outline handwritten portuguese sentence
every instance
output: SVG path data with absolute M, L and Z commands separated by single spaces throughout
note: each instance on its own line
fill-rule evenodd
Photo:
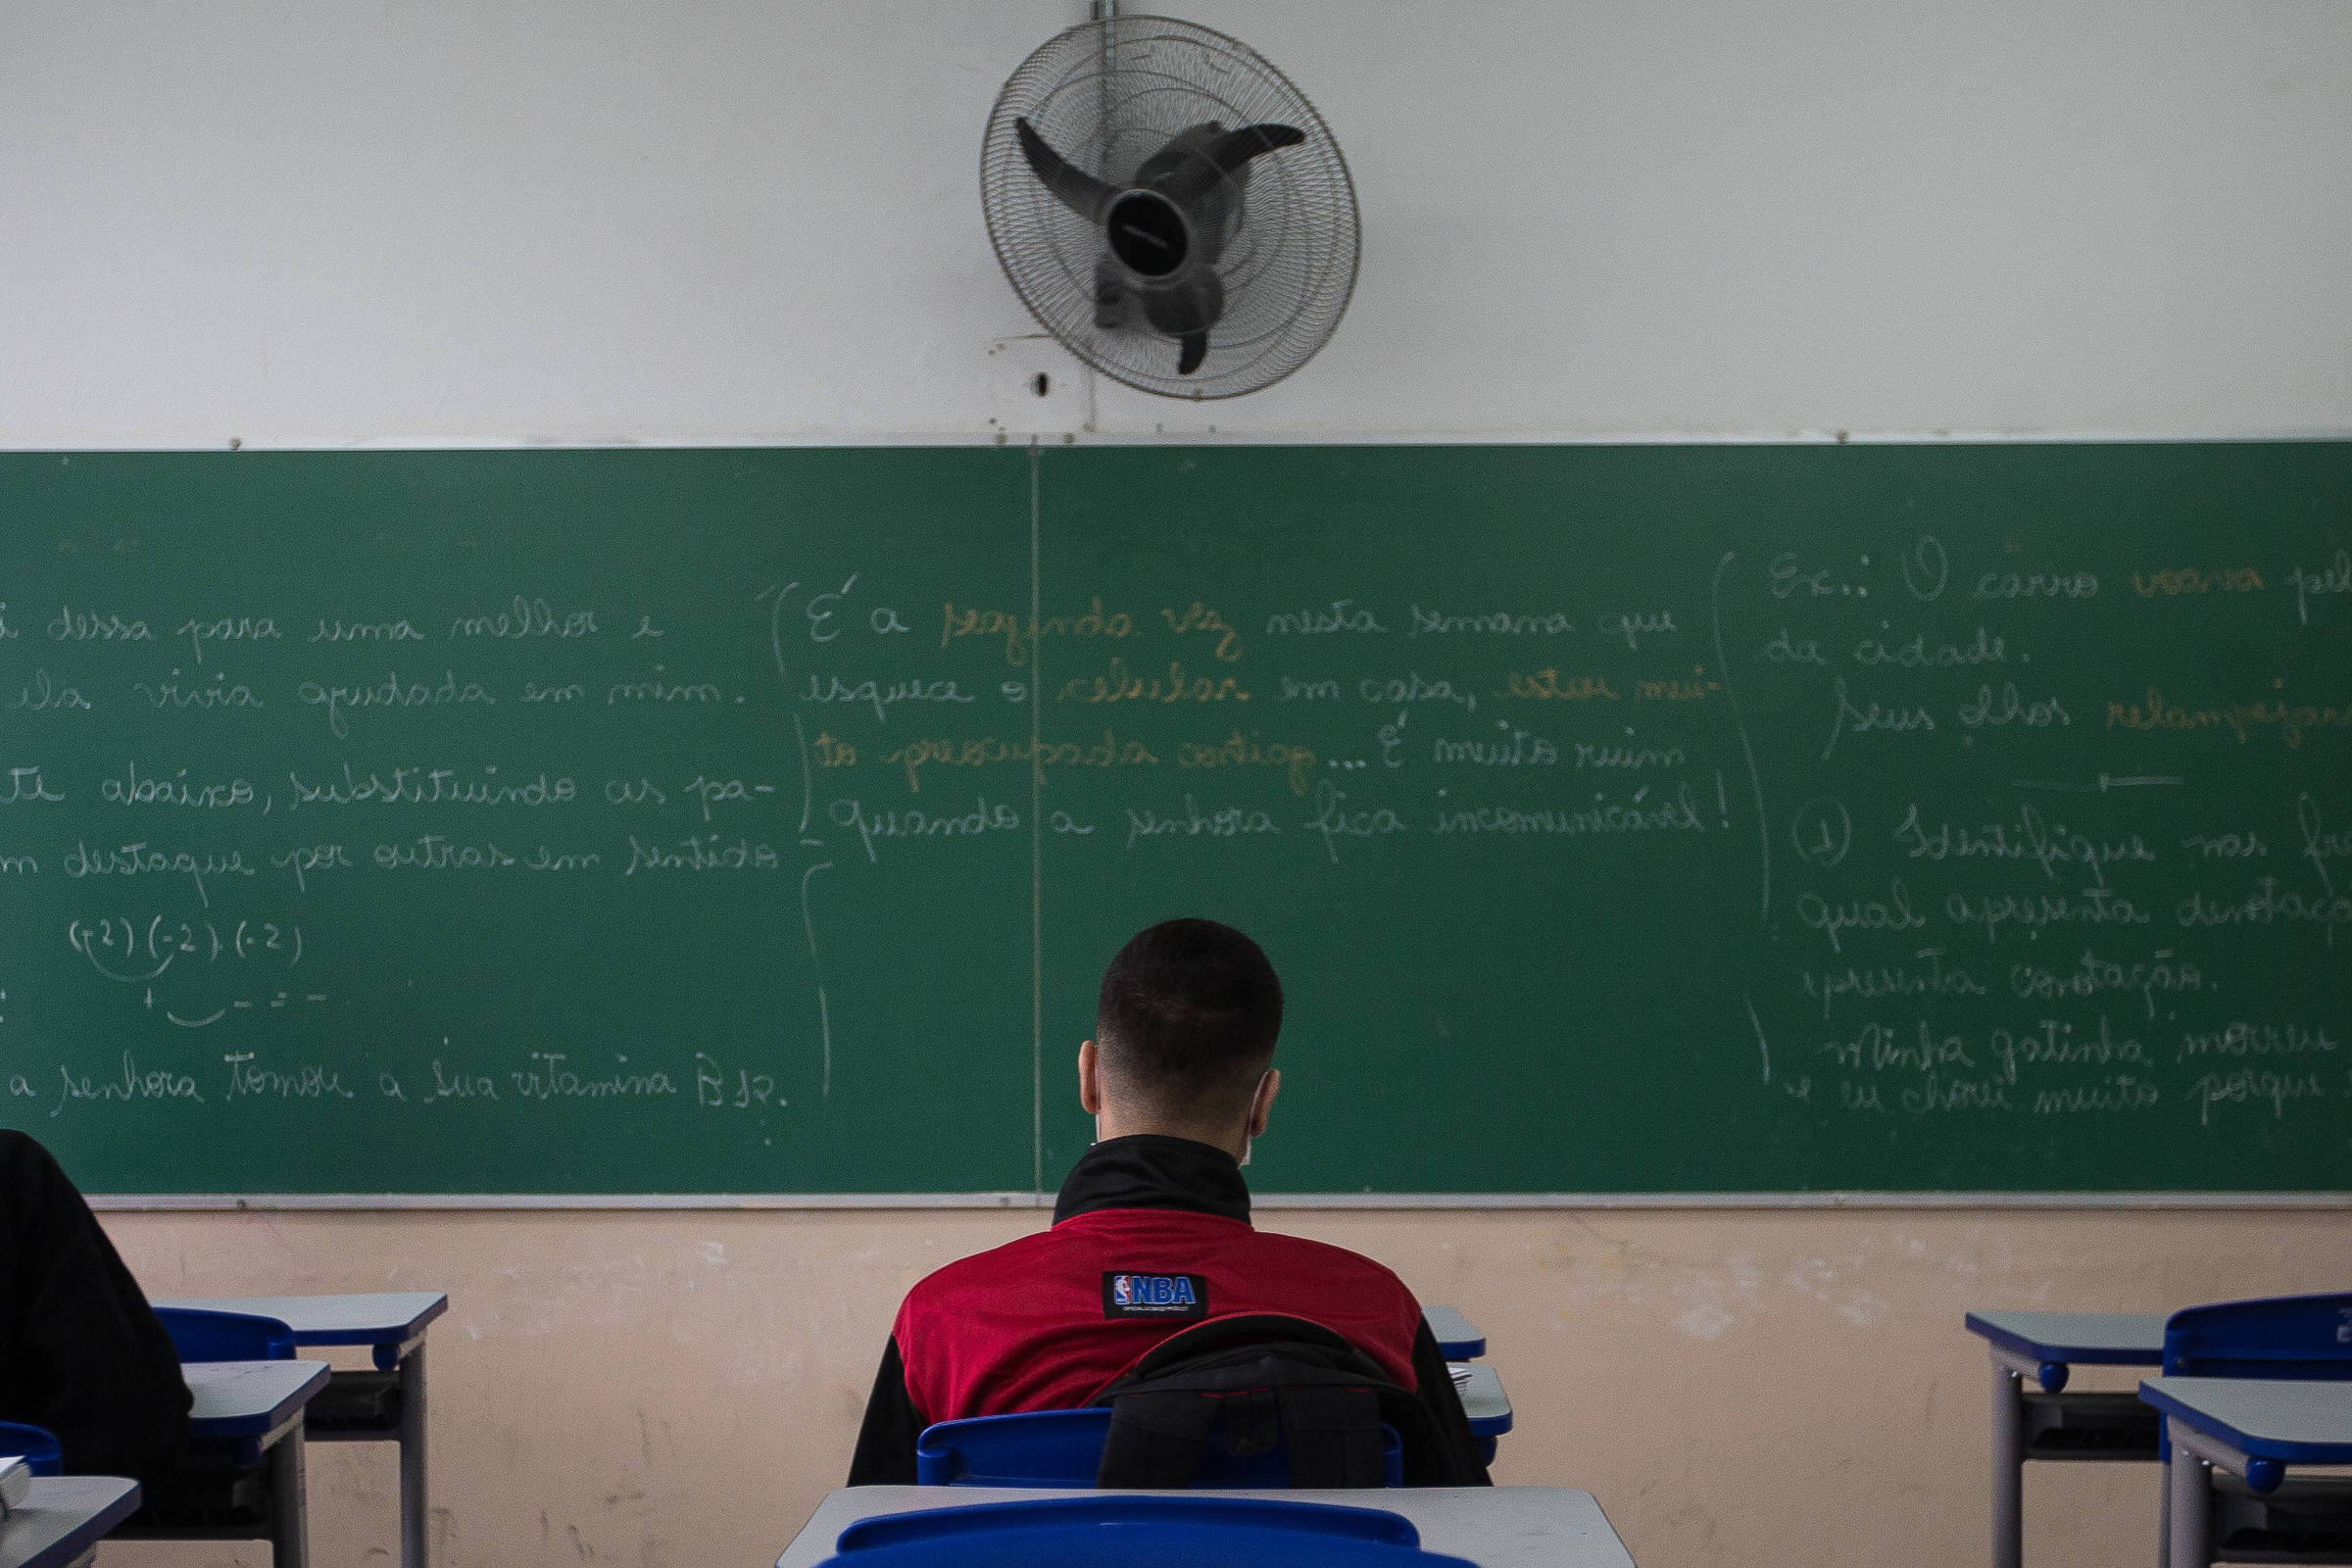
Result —
M 430 1054 L 416 1066 L 404 1056 L 397 1067 L 376 1068 L 366 1062 L 303 1060 L 296 1054 L 250 1047 L 220 1051 L 216 1064 L 198 1069 L 178 1060 L 163 1067 L 127 1047 L 103 1070 L 63 1063 L 40 1067 L 0 1066 L 0 1099 L 42 1102 L 50 1118 L 158 1102 L 217 1109 L 274 1102 L 316 1102 L 322 1108 L 357 1102 L 411 1107 L 462 1104 L 483 1107 L 666 1102 L 689 1113 L 780 1110 L 791 1104 L 772 1074 L 706 1051 L 600 1052 L 598 1060 L 562 1051 L 483 1052 L 467 1057 Z

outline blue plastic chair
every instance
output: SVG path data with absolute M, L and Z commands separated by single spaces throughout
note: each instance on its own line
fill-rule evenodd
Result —
M 1384 1510 L 1257 1498 L 1201 1498 L 1164 1494 L 1106 1494 L 1101 1496 L 985 1504 L 884 1516 L 858 1522 L 843 1532 L 823 1568 L 1096 1568 L 1107 1563 L 1175 1562 L 1198 1568 L 1472 1568 L 1464 1559 L 1423 1551 L 1410 1521 Z
M 259 1360 L 285 1360 L 294 1358 L 294 1336 L 289 1326 L 280 1320 L 259 1315 L 194 1308 L 156 1307 L 155 1313 L 171 1337 L 180 1362 Z
M 30 1424 L 0 1422 L 0 1454 L 22 1456 L 34 1477 L 54 1477 L 62 1474 L 62 1448 L 57 1438 L 47 1430 Z
M 2166 1324 L 2162 1368 L 2164 1375 L 2292 1380 L 2352 1380 L 2352 1293 L 2221 1302 L 2175 1312 Z
M 1113 1414 L 1107 1406 L 970 1418 L 934 1424 L 920 1435 L 916 1454 L 917 1483 L 923 1485 L 1019 1487 L 1093 1487 Z M 1266 1452 L 1239 1458 L 1223 1450 L 1221 1422 L 1211 1429 L 1193 1482 L 1195 1488 L 1280 1489 L 1288 1486 L 1287 1450 L 1280 1441 Z M 1384 1486 L 1402 1487 L 1401 1444 L 1396 1432 L 1383 1424 Z

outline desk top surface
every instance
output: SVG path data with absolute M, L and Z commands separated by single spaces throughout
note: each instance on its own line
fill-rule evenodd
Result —
M 1473 1360 L 1486 1354 L 1487 1343 L 1484 1334 L 1456 1309 L 1443 1305 L 1424 1305 L 1423 1317 L 1438 1343 L 1442 1354 L 1449 1361 Z
M 137 1509 L 140 1494 L 136 1482 L 115 1477 L 72 1476 L 33 1478 L 26 1498 L 0 1526 L 0 1568 L 60 1568 L 74 1561 L 102 1537 Z
M 187 1362 L 182 1364 L 181 1373 L 195 1399 L 190 1414 L 192 1434 L 199 1438 L 265 1436 L 294 1415 L 328 1382 L 332 1367 L 324 1361 L 278 1360 L 257 1361 Z
M 154 1305 L 248 1313 L 279 1319 L 291 1328 L 297 1345 L 341 1346 L 399 1344 L 411 1338 L 447 1310 L 448 1298 L 440 1292 L 394 1293 L 158 1299 Z
M 1449 1365 L 1473 1433 L 1480 1437 L 1497 1436 L 1511 1430 L 1513 1422 L 1511 1407 L 1496 1371 L 1489 1364 L 1473 1362 L 1453 1362 Z
M 1633 1562 L 1595 1499 L 1586 1492 L 1554 1488 L 1501 1487 L 1333 1491 L 1200 1492 L 1191 1495 L 1269 1496 L 1292 1500 L 1382 1509 L 1403 1515 L 1415 1525 L 1425 1549 L 1464 1557 L 1490 1568 L 1634 1568 Z M 840 1532 L 859 1519 L 922 1509 L 1066 1496 L 1102 1496 L 1092 1489 L 1025 1489 L 889 1486 L 840 1489 L 829 1495 L 777 1560 L 777 1568 L 808 1568 L 832 1554 Z
M 2161 1364 L 2166 1313 L 2134 1313 L 2027 1311 L 1969 1312 L 1964 1320 L 1969 1330 L 2013 1352 L 2041 1361 L 2091 1364 Z
M 2352 1382 L 2282 1381 L 2193 1377 L 2160 1377 L 2140 1382 L 2141 1398 L 2160 1410 L 2250 1456 L 2299 1463 L 2352 1464 Z

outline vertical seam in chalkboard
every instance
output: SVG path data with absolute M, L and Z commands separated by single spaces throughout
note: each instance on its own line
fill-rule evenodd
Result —
M 1722 633 L 1721 585 L 1724 571 L 1736 558 L 1736 552 L 1726 552 L 1719 561 L 1710 581 L 1710 610 L 1714 643 L 1723 688 L 1730 705 L 1745 762 L 1758 814 L 1759 851 L 1761 861 L 1760 922 L 1769 925 L 1771 880 L 1770 861 L 1770 833 L 1758 767 L 1737 697 Z
M 1043 1196 L 1043 1104 L 1042 1082 L 1043 1026 L 1042 953 L 1042 718 L 1043 683 L 1040 640 L 1036 634 L 1042 611 L 1040 526 L 1040 446 L 1034 435 L 1029 445 L 1030 606 L 1030 802 L 1032 896 L 1032 1073 L 1033 1191 Z

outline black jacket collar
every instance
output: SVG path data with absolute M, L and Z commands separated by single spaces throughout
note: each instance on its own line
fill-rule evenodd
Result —
M 1236 1158 L 1221 1149 L 1186 1139 L 1157 1135 L 1135 1135 L 1094 1144 L 1073 1167 L 1060 1188 L 1054 1217 L 1054 1224 L 1097 1209 L 1127 1208 L 1167 1209 L 1203 1213 L 1249 1223 L 1250 1194 Z

